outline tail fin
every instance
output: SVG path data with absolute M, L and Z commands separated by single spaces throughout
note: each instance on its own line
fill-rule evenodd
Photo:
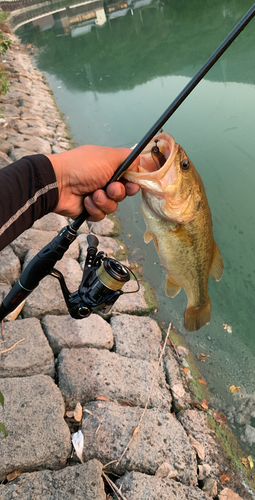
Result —
M 201 307 L 188 307 L 185 312 L 184 315 L 184 324 L 185 328 L 189 331 L 195 331 L 199 329 L 210 322 L 211 314 L 211 304 L 209 296 L 208 295 L 208 299 L 205 305 Z

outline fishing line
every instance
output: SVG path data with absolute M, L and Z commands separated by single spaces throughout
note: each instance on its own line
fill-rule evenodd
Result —
M 207 73 L 211 69 L 221 56 L 238 36 L 255 15 L 255 2 L 252 7 L 247 12 L 211 56 L 170 105 L 136 146 L 125 160 L 116 171 L 110 180 L 103 189 L 105 190 L 110 183 L 119 179 L 122 175 L 139 155 L 150 141 L 177 109 Z M 72 223 L 71 228 L 77 230 L 90 214 L 85 208 L 84 210 L 76 220 Z

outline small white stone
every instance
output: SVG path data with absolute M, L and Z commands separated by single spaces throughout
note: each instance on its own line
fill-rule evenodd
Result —
M 82 458 L 84 443 L 84 439 L 83 434 L 81 430 L 80 430 L 72 435 L 72 443 L 75 449 L 77 455 L 81 462 L 83 463 L 83 458 Z

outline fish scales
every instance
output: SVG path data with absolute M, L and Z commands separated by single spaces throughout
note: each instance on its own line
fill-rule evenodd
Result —
M 142 213 L 147 227 L 144 237 L 146 243 L 153 239 L 157 251 L 162 265 L 167 272 L 166 287 L 166 294 L 171 297 L 175 297 L 183 287 L 186 293 L 188 301 L 186 310 L 184 314 L 184 326 L 189 331 L 194 331 L 209 323 L 211 315 L 211 305 L 208 290 L 209 272 L 216 281 L 221 279 L 224 268 L 222 258 L 214 239 L 213 235 L 211 214 L 203 183 L 199 174 L 181 146 L 175 143 L 174 139 L 170 134 L 162 133 L 155 137 L 156 141 L 148 145 L 140 156 L 140 164 L 137 171 L 128 170 L 124 175 L 125 178 L 140 185 L 142 190 Z M 165 163 L 161 160 L 164 154 Z

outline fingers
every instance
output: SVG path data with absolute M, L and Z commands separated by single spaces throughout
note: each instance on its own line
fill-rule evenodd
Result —
M 85 207 L 91 216 L 88 219 L 88 220 L 96 222 L 101 220 L 106 216 L 104 215 L 112 213 L 118 208 L 118 203 L 115 201 L 109 198 L 105 192 L 101 190 L 97 190 L 92 196 L 87 196 L 84 201 Z
M 109 185 L 106 192 L 101 189 L 96 190 L 91 196 L 87 196 L 84 201 L 84 205 L 91 216 L 88 220 L 91 220 L 95 222 L 103 219 L 106 214 L 110 214 L 114 212 L 118 207 L 118 203 L 124 200 L 126 196 L 132 196 L 136 194 L 139 190 L 139 186 L 135 184 L 130 182 L 126 182 L 123 184 L 117 181 L 110 184 Z
M 119 182 L 114 182 L 110 184 L 107 188 L 107 195 L 112 199 L 115 201 L 120 202 L 124 200 L 126 196 L 132 196 L 138 193 L 139 189 L 140 189 L 138 185 L 131 182 L 129 182 L 123 179 L 123 181 Z
M 109 185 L 107 188 L 107 193 L 108 197 L 117 202 L 120 202 L 124 200 L 126 196 L 126 192 L 125 187 L 121 182 L 116 181 L 109 184 Z
M 101 210 L 106 214 L 112 213 L 113 212 L 117 209 L 119 200 L 122 201 L 123 197 L 120 189 L 118 195 L 112 196 L 114 197 L 109 197 L 107 193 L 105 191 L 101 190 L 96 190 L 92 195 L 92 199 L 97 208 Z
M 95 222 L 102 220 L 106 214 L 111 214 L 117 209 L 118 203 L 124 200 L 126 196 L 134 196 L 139 190 L 139 186 L 125 180 L 123 184 L 117 181 L 110 184 L 107 188 L 107 194 L 104 190 L 98 189 L 90 196 L 86 196 L 84 200 L 83 197 L 79 197 L 76 200 L 75 206 L 68 207 L 67 200 L 62 210 L 59 206 L 53 211 L 55 212 L 76 219 L 82 212 L 84 205 L 91 216 L 87 220 Z
M 126 196 L 133 196 L 138 193 L 140 189 L 139 185 L 128 181 L 124 180 L 124 184 L 126 193 Z
M 90 215 L 87 219 L 88 221 L 97 222 L 98 222 L 104 219 L 105 215 L 105 213 L 96 207 L 96 206 L 93 202 L 90 196 L 87 196 L 84 200 L 84 205 L 86 209 L 89 213 Z

